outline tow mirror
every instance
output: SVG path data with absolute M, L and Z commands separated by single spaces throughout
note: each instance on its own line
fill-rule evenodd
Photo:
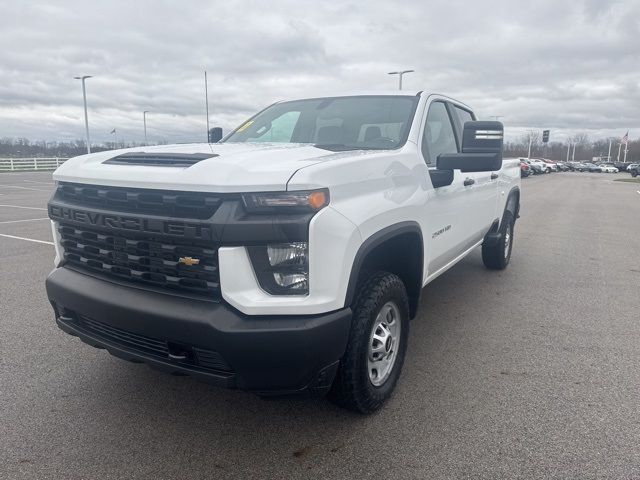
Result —
M 503 123 L 495 121 L 469 121 L 464 124 L 461 153 L 443 154 L 438 155 L 436 165 L 438 170 L 451 170 L 458 169 L 462 172 L 471 172 L 494 171 L 500 170 L 502 166 L 503 134 Z
M 209 143 L 215 143 L 219 142 L 222 138 L 223 136 L 223 132 L 221 127 L 214 127 L 209 130 Z

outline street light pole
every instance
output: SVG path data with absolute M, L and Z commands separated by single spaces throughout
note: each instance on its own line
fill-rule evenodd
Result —
M 621 148 L 622 142 L 620 142 L 619 145 L 618 153 L 617 158 L 617 162 L 621 161 L 620 160 L 620 158 Z
M 625 164 L 627 160 L 628 146 L 628 140 L 625 144 L 624 157 L 623 161 Z
M 90 145 L 90 141 L 88 121 L 87 103 L 86 99 L 86 95 L 85 80 L 88 78 L 92 78 L 92 76 L 81 76 L 75 77 L 73 78 L 81 80 L 82 84 L 83 100 L 84 108 L 85 128 L 86 132 L 87 152 L 88 154 L 91 153 Z
M 209 119 L 209 113 L 208 94 L 208 90 L 207 73 L 205 69 L 204 73 L 205 87 L 205 91 L 206 113 L 206 119 L 207 143 L 211 142 L 210 141 L 210 135 L 209 130 L 210 132 Z
M 150 111 L 143 111 L 143 116 L 144 134 L 144 143 L 146 147 L 148 143 L 147 140 L 147 133 L 146 118 L 146 114 Z
M 567 162 L 569 161 L 569 157 L 571 149 L 571 142 L 568 143 L 568 147 L 566 161 Z
M 610 162 L 611 160 L 611 154 L 612 140 L 610 137 L 609 142 L 608 150 L 607 161 Z
M 402 83 L 403 75 L 407 73 L 411 73 L 415 71 L 413 70 L 402 70 L 404 71 L 400 71 L 388 72 L 389 75 L 398 75 L 399 79 L 399 90 L 402 90 Z

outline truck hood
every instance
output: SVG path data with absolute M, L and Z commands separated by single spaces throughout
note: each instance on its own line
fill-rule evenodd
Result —
M 205 144 L 171 145 L 133 148 L 82 155 L 69 160 L 57 169 L 52 177 L 57 181 L 117 186 L 192 191 L 241 192 L 254 191 L 286 191 L 287 182 L 298 170 L 324 161 L 376 153 L 372 151 L 331 152 L 308 144 L 256 143 L 233 143 Z M 112 164 L 107 161 L 123 153 L 149 153 L 174 154 L 209 153 L 217 155 L 200 161 L 187 167 L 128 164 Z

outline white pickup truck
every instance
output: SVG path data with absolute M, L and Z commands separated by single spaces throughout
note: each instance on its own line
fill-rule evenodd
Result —
M 216 143 L 143 147 L 84 155 L 68 161 L 53 174 L 58 186 L 48 205 L 56 248 L 55 268 L 45 282 L 59 328 L 119 357 L 177 374 L 186 374 L 223 386 L 248 390 L 263 396 L 307 392 L 325 394 L 344 407 L 363 412 L 375 411 L 388 398 L 398 381 L 407 347 L 410 321 L 417 313 L 422 288 L 481 245 L 485 266 L 502 270 L 509 263 L 520 202 L 518 160 L 502 160 L 503 127 L 499 122 L 477 121 L 470 107 L 443 95 L 403 91 L 311 98 L 272 104 Z

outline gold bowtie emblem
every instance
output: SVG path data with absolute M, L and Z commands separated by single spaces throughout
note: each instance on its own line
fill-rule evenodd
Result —
M 196 265 L 200 264 L 200 260 L 196 258 L 188 257 L 180 257 L 178 261 L 181 264 L 189 266 Z

